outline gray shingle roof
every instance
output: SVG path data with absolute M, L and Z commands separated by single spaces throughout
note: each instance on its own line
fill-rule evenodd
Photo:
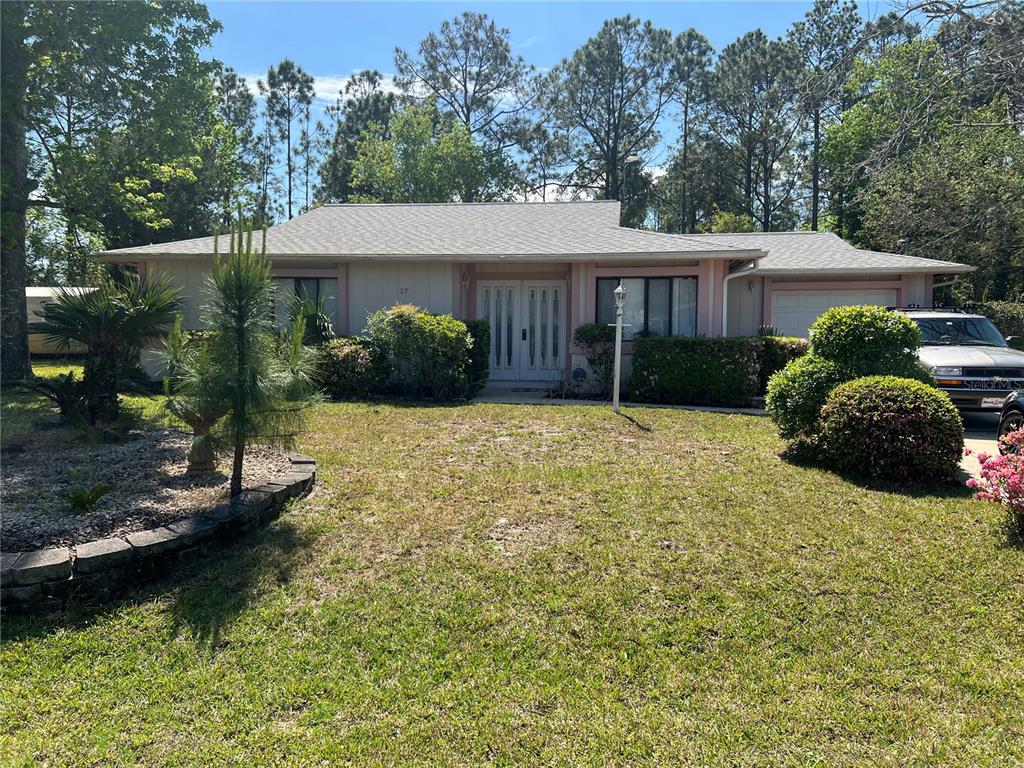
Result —
M 910 272 L 950 274 L 974 271 L 974 267 L 950 262 L 858 249 L 833 233 L 815 232 L 777 232 L 763 233 L 701 234 L 701 238 L 707 242 L 743 248 L 755 248 L 765 250 L 768 254 L 760 260 L 756 273 L 767 275 L 788 275 L 812 273 L 843 274 L 886 273 L 906 273 Z
M 897 273 L 914 272 L 948 274 L 974 271 L 972 266 L 857 249 L 834 234 L 807 232 L 674 235 L 619 227 L 619 201 L 591 201 L 585 202 L 445 204 L 361 204 L 325 205 L 267 230 L 267 252 L 271 257 L 416 258 L 483 260 L 513 257 L 574 259 L 677 257 L 695 256 L 746 259 L 762 256 L 757 272 L 765 275 Z M 112 259 L 126 258 L 211 256 L 214 238 L 207 237 L 107 251 L 99 255 Z
M 325 205 L 267 230 L 267 253 L 273 257 L 335 256 L 340 257 L 393 257 L 490 258 L 542 256 L 575 257 L 618 255 L 666 256 L 695 254 L 747 258 L 743 245 L 738 248 L 722 243 L 712 245 L 695 236 L 677 236 L 618 227 L 619 205 L 617 201 L 591 202 L 444 204 L 363 204 Z M 201 256 L 213 253 L 213 237 L 202 238 L 107 251 L 100 255 L 113 258 L 156 256 Z

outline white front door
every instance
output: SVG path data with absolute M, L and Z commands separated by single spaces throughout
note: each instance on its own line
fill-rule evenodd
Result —
M 566 290 L 564 282 L 534 281 L 481 281 L 477 287 L 477 317 L 489 320 L 491 334 L 490 379 L 497 381 L 549 381 L 563 378 L 565 362 L 565 334 Z

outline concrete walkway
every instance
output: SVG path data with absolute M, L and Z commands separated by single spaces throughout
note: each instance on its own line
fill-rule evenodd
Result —
M 982 453 L 993 455 L 998 454 L 998 447 L 996 438 L 999 419 L 997 411 L 989 413 L 963 413 L 965 432 L 965 447 L 975 454 Z M 965 456 L 961 462 L 961 467 L 970 475 L 976 478 L 980 477 L 980 465 L 975 456 Z

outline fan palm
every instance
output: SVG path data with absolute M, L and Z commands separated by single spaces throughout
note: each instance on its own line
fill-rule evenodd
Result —
M 112 426 L 119 419 L 118 384 L 126 354 L 167 331 L 181 307 L 180 292 L 165 275 L 151 281 L 143 281 L 135 274 L 126 274 L 115 279 L 110 277 L 96 290 L 89 292 L 60 291 L 54 302 L 46 304 L 40 312 L 41 321 L 30 324 L 30 331 L 42 334 L 59 349 L 66 350 L 77 343 L 87 349 L 84 372 L 88 421 L 94 426 L 101 428 Z

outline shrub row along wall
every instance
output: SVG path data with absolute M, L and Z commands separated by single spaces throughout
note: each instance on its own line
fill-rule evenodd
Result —
M 211 509 L 161 527 L 85 543 L 72 547 L 55 547 L 24 553 L 0 553 L 0 606 L 5 610 L 35 610 L 57 607 L 69 598 L 106 598 L 125 588 L 167 573 L 178 563 L 232 542 L 240 531 L 252 529 L 276 517 L 287 500 L 308 493 L 315 483 L 316 463 L 309 456 L 289 453 L 290 469 L 288 473 Z
M 740 406 L 749 405 L 752 398 L 764 393 L 769 377 L 788 363 L 806 353 L 808 346 L 806 340 L 780 337 L 738 337 L 716 338 L 664 337 L 642 337 L 634 340 L 632 374 L 626 385 L 630 398 L 639 402 Z
M 441 401 L 458 400 L 470 397 L 483 387 L 487 379 L 490 342 L 489 326 L 486 320 L 460 321 L 449 315 L 434 315 L 409 305 L 400 305 L 374 313 L 369 317 L 365 336 L 333 339 L 319 349 L 318 380 L 325 391 L 332 399 L 360 399 L 372 396 L 391 394 L 430 398 Z

